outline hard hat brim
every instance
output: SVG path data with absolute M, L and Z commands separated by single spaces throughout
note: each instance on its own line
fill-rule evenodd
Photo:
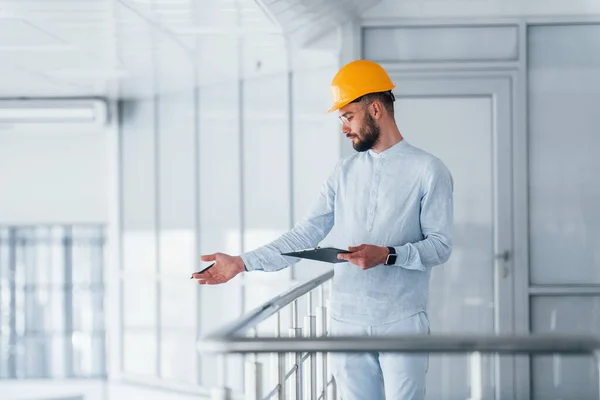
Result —
M 396 86 L 392 83 L 391 85 L 385 87 L 380 90 L 373 90 L 369 92 L 362 94 L 357 95 L 355 98 L 351 99 L 346 99 L 336 102 L 328 111 L 328 113 L 331 113 L 349 104 L 353 101 L 359 98 L 368 94 L 385 92 L 393 90 Z

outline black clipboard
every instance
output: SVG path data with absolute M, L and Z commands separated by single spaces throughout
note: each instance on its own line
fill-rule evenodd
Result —
M 327 247 L 321 248 L 317 247 L 317 248 L 301 250 L 293 252 L 285 253 L 281 253 L 281 255 L 286 256 L 308 259 L 330 263 L 335 263 L 348 262 L 345 260 L 341 260 L 337 258 L 337 255 L 341 253 L 350 253 L 350 251 L 339 249 L 332 247 Z

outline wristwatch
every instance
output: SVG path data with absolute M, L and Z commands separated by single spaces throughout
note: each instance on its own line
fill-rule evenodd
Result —
M 385 265 L 391 265 L 395 264 L 397 257 L 397 255 L 394 247 L 388 246 L 390 247 L 387 247 L 389 251 L 389 254 L 387 255 Z

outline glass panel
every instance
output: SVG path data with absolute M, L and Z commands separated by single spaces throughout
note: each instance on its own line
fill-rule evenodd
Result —
M 66 376 L 65 363 L 65 348 L 66 342 L 64 337 L 39 336 L 21 337 L 17 344 L 17 378 L 63 378 Z
M 292 96 L 293 110 L 293 167 L 294 223 L 303 218 L 316 199 L 323 184 L 339 159 L 340 154 L 340 126 L 336 119 L 326 112 L 331 106 L 331 99 L 329 91 L 329 86 L 331 79 L 337 71 L 337 67 L 328 67 L 294 72 Z M 323 273 L 325 265 L 320 262 L 304 260 L 293 266 L 295 279 L 309 279 Z M 323 248 L 328 245 L 328 237 L 320 244 Z
M 199 240 L 201 251 L 207 253 L 224 252 L 230 254 L 238 254 L 242 251 L 241 246 L 241 236 L 240 157 L 240 140 L 238 126 L 240 122 L 237 107 L 239 103 L 238 84 L 226 84 L 204 87 L 200 92 L 199 118 L 200 122 L 199 156 L 200 214 L 200 236 Z M 207 195 L 211 188 L 219 188 L 219 196 Z
M 4 238 L 0 240 L 0 281 L 8 280 L 9 276 L 10 249 L 10 242 L 8 236 L 4 236 Z M 3 234 L 8 235 L 7 230 L 2 230 Z
M 156 156 L 157 148 L 155 123 L 157 118 L 154 98 L 147 100 L 126 100 L 120 102 L 122 165 L 122 217 L 123 221 L 122 242 L 122 268 L 126 271 L 139 276 L 154 277 L 157 270 L 157 237 L 155 228 L 157 223 L 156 184 Z M 125 288 L 125 323 L 138 320 L 147 321 L 150 313 L 146 307 L 156 307 L 154 289 L 139 288 L 151 297 L 146 298 L 136 298 L 136 293 Z M 141 311 L 136 310 L 136 305 L 147 302 Z M 154 325 L 153 321 L 148 325 Z
M 181 91 L 174 95 L 165 95 L 160 97 L 159 139 L 159 183 L 160 227 L 167 229 L 180 229 L 193 228 L 195 224 L 194 200 L 195 196 L 195 141 L 194 118 L 194 95 L 191 84 L 189 90 Z
M 76 242 L 81 242 L 85 244 L 90 243 L 98 244 L 98 242 L 102 241 L 104 233 L 104 229 L 100 226 L 92 225 L 82 225 L 78 226 L 74 226 L 71 231 L 72 231 L 73 239 Z
M 241 73 L 246 79 L 261 76 L 272 76 L 279 73 L 285 73 L 290 67 L 290 59 L 288 51 L 286 48 L 286 40 L 283 35 L 247 35 L 239 42 L 241 46 L 241 57 L 240 61 L 241 67 Z M 264 18 L 265 14 L 257 8 L 257 14 Z M 271 25 L 270 20 L 265 20 L 265 25 Z M 307 56 L 303 56 L 301 61 L 306 61 Z M 248 5 L 252 4 L 256 5 L 258 3 L 247 3 Z M 268 91 L 269 87 L 265 85 L 265 89 Z
M 9 255 L 8 251 L 9 247 L 8 230 L 4 228 L 0 227 L 0 337 L 8 336 L 10 331 L 6 330 L 7 324 L 7 310 L 5 309 L 9 304 L 8 302 L 9 298 L 7 295 L 10 289 L 9 284 L 8 266 L 9 260 Z M 7 357 L 4 351 L 4 340 L 0 339 L 0 379 L 4 378 L 7 370 Z
M 156 240 L 155 231 L 130 231 L 124 232 L 122 237 L 123 245 L 122 251 L 123 255 L 123 268 L 126 270 L 131 270 L 138 274 L 154 274 L 156 271 Z
M 384 61 L 416 62 L 489 61 L 499 61 L 518 60 L 518 26 L 477 27 L 479 26 L 463 27 L 447 27 L 366 28 L 364 32 L 364 42 L 363 47 L 366 59 Z
M 83 289 L 75 287 L 73 290 L 73 329 L 87 331 L 85 332 L 99 331 L 104 329 L 104 315 L 103 292 L 97 289 L 95 290 Z
M 43 244 L 47 245 L 53 243 L 52 227 L 48 226 L 37 226 L 30 229 L 31 236 L 37 244 Z
M 460 333 L 473 334 L 494 332 L 493 247 L 493 216 L 492 133 L 493 125 L 492 99 L 487 97 L 402 98 L 402 93 L 399 89 L 396 107 L 396 118 L 404 136 L 408 142 L 437 156 L 447 165 L 457 183 L 454 192 L 454 240 L 452 256 L 446 264 L 435 267 L 431 272 L 429 317 L 432 333 Z M 427 393 L 430 399 L 444 398 L 448 392 L 457 398 L 468 398 L 469 363 L 467 355 L 431 355 Z M 484 359 L 485 397 L 493 398 L 493 362 L 487 355 Z M 453 132 L 453 135 L 440 135 L 439 132 Z
M 202 88 L 201 95 L 205 87 L 216 82 L 222 82 L 223 86 L 228 86 L 232 82 L 238 80 L 240 75 L 240 40 L 233 35 L 207 34 L 196 36 L 195 40 L 196 44 L 196 53 L 197 78 Z M 203 8 L 202 16 L 210 18 L 205 6 Z M 238 102 L 231 102 L 230 107 L 235 107 Z M 200 113 L 203 113 L 203 107 L 200 107 Z M 205 56 L 210 53 L 210 57 Z
M 73 228 L 73 235 L 72 258 L 73 267 L 72 278 L 74 283 L 99 283 L 103 282 L 104 238 L 103 240 L 103 229 L 95 227 L 84 227 L 82 228 Z
M 600 196 L 597 172 L 600 168 L 598 127 L 600 123 L 598 108 L 600 101 L 600 25 L 586 25 L 566 26 L 538 26 L 529 28 L 528 45 L 529 87 L 529 209 L 531 281 L 535 284 L 600 284 L 600 210 L 597 200 Z
M 105 375 L 104 358 L 105 352 L 104 333 L 92 333 L 79 331 L 75 331 L 72 338 L 73 348 L 73 375 L 81 377 L 100 377 Z
M 195 330 L 190 330 L 173 332 L 169 331 L 163 331 L 161 338 L 161 378 L 169 380 L 194 383 L 196 376 L 195 364 L 196 362 L 196 334 Z
M 0 379 L 6 379 L 10 377 L 9 370 L 10 344 L 9 339 L 10 341 L 10 335 L 8 330 L 4 330 L 3 332 L 0 332 Z M 3 329 L 9 328 L 7 323 L 5 327 L 3 324 Z
M 156 165 L 155 154 L 156 150 L 155 129 L 156 112 L 154 101 L 150 100 L 130 100 L 121 102 L 121 118 L 122 168 L 123 228 L 126 232 L 131 230 L 144 232 L 154 228 L 156 221 L 156 189 L 155 174 Z
M 8 362 L 9 356 L 9 347 L 10 327 L 9 323 L 10 317 L 10 269 L 9 265 L 10 259 L 10 234 L 8 228 L 0 228 L 0 379 L 5 379 L 9 377 L 9 366 Z
M 17 238 L 16 241 L 16 280 L 18 284 L 33 284 L 37 282 L 51 283 L 61 285 L 64 281 L 64 247 L 62 241 L 62 236 L 53 236 L 54 232 L 62 233 L 62 229 L 34 228 L 21 228 L 16 231 Z
M 103 240 L 98 242 L 93 242 L 91 249 L 91 264 L 90 262 L 91 270 L 90 272 L 91 276 L 91 281 L 92 285 L 101 286 L 103 285 L 105 280 L 104 275 L 105 271 L 104 264 L 106 258 L 105 253 L 106 249 L 105 249 Z M 76 283 L 79 279 L 79 275 L 74 273 L 73 279 Z
M 195 269 L 195 241 L 196 211 L 195 207 L 196 187 L 196 153 L 194 87 L 194 69 L 188 54 L 169 40 L 159 46 L 159 66 L 160 86 L 164 89 L 174 84 L 178 85 L 176 91 L 164 90 L 159 99 L 158 178 L 159 199 L 158 203 L 160 207 L 159 224 L 161 230 L 159 239 L 160 269 L 161 274 L 172 274 L 182 278 L 187 276 Z M 171 66 L 174 60 L 178 60 L 179 70 L 178 76 L 173 76 Z
M 558 354 L 550 356 L 532 356 L 532 390 L 534 399 L 561 399 L 566 400 L 595 399 L 599 397 L 598 371 L 592 356 L 569 356 Z M 533 297 L 531 302 L 532 328 L 533 333 L 570 334 L 597 334 L 600 330 L 600 297 L 579 297 L 573 296 L 547 297 Z
M 65 246 L 64 242 L 65 234 L 65 229 L 61 227 L 54 227 L 51 231 L 52 240 L 50 242 L 49 255 L 46 255 L 46 264 L 50 272 L 47 276 L 49 276 L 48 282 L 57 285 L 57 287 L 61 288 L 65 280 Z
M 290 170 L 288 120 L 288 77 L 286 73 L 272 76 L 245 80 L 243 94 L 244 114 L 244 163 L 243 170 L 245 187 L 249 189 L 244 192 L 245 227 L 244 236 L 245 251 L 261 246 L 278 237 L 290 229 Z M 277 273 L 247 275 L 247 279 L 278 279 L 289 276 L 289 271 L 285 270 Z M 277 149 L 277 151 L 264 151 L 267 149 Z
M 72 306 L 75 328 L 81 327 L 98 330 L 103 328 L 102 314 L 103 286 L 97 286 L 93 293 L 78 286 L 73 287 L 73 303 L 66 304 L 65 290 L 65 249 L 63 244 L 64 232 L 69 233 L 71 228 L 42 226 L 30 228 L 20 228 L 15 231 L 17 235 L 15 286 L 15 316 L 10 316 L 10 273 L 0 279 L 0 325 L 2 336 L 0 344 L 0 376 L 12 377 L 8 369 L 11 355 L 9 351 L 10 331 L 9 321 L 14 317 L 17 343 L 14 353 L 16 378 L 64 378 L 72 366 L 67 364 L 67 352 L 73 344 L 71 338 L 65 339 L 67 308 Z M 98 358 L 95 364 L 104 362 L 105 352 L 97 350 Z M 94 230 L 84 228 L 80 233 L 85 234 Z M 103 332 L 96 333 L 103 338 Z M 96 246 L 103 246 L 99 241 Z
M 43 333 L 63 333 L 65 328 L 65 294 L 64 290 L 50 287 L 46 285 L 29 286 L 26 290 L 22 291 L 25 308 L 23 316 L 24 318 L 24 333 L 34 333 L 38 334 Z M 17 323 L 19 326 L 21 322 L 17 319 Z
M 8 376 L 9 339 L 10 337 L 10 287 L 8 282 L 2 281 L 0 284 L 0 377 Z
M 162 326 L 167 329 L 176 328 L 184 329 L 187 328 L 191 330 L 196 328 L 197 308 L 197 286 L 194 282 L 184 285 L 177 281 L 169 281 L 163 279 L 161 287 L 161 318 Z
M 155 331 L 145 330 L 139 330 L 131 331 L 125 330 L 124 335 L 123 350 L 124 372 L 128 373 L 146 375 L 156 375 L 156 358 L 157 344 Z
M 241 253 L 241 204 L 240 187 L 241 181 L 240 158 L 239 105 L 239 85 L 234 79 L 233 83 L 226 83 L 202 87 L 199 95 L 200 99 L 199 113 L 200 125 L 199 153 L 200 215 L 200 233 L 199 244 L 201 253 L 206 254 L 221 252 L 234 255 Z M 237 318 L 242 311 L 242 288 L 234 282 L 227 285 L 199 286 L 195 283 L 191 285 L 199 288 L 200 297 L 194 302 L 199 306 L 200 329 L 203 335 L 218 327 L 221 322 Z M 200 380 L 208 386 L 217 379 L 215 364 L 212 360 L 205 361 L 203 356 Z M 229 364 L 233 376 L 240 377 L 242 369 Z M 241 378 L 232 387 L 239 392 L 243 391 Z M 211 188 L 219 187 L 219 196 L 210 196 Z M 200 269 L 209 263 L 201 263 Z
M 17 288 L 15 291 L 15 317 L 14 315 L 16 335 L 25 335 L 26 318 L 27 317 L 25 303 L 26 295 L 25 291 Z
M 165 276 L 175 276 L 179 278 L 189 277 L 196 267 L 195 250 L 195 237 L 194 230 L 191 229 L 187 230 L 181 229 L 179 230 L 161 230 L 160 243 L 160 261 L 161 275 Z M 193 220 L 193 215 L 189 217 Z
M 132 327 L 139 328 L 156 326 L 156 281 L 148 279 L 141 279 L 134 281 L 124 281 L 123 284 L 123 318 L 125 327 Z
M 290 165 L 289 100 L 289 76 L 286 72 L 244 80 L 243 89 L 243 182 L 245 190 L 243 199 L 244 239 L 244 250 L 250 250 L 266 244 L 289 230 L 292 223 L 290 189 L 291 182 Z M 256 293 L 263 288 L 248 286 L 251 282 L 288 279 L 291 275 L 291 269 L 285 269 L 280 271 L 263 274 L 247 274 L 244 278 L 246 287 L 244 305 L 248 306 L 256 302 Z M 232 371 L 239 371 L 237 366 L 232 366 Z M 203 374 L 207 367 L 203 361 Z M 222 318 L 234 316 L 228 313 Z
M 72 277 L 73 283 L 91 283 L 92 272 L 95 268 L 99 268 L 98 261 L 98 251 L 92 248 L 89 243 L 81 240 L 78 240 L 73 242 L 72 255 Z
M 10 327 L 9 323 L 10 317 L 10 272 L 9 262 L 10 246 L 9 233 L 8 229 L 0 228 L 0 379 L 5 379 L 9 377 L 9 347 Z
M 18 231 L 19 235 L 16 240 L 16 255 L 15 276 L 15 280 L 18 285 L 26 285 L 24 284 L 35 282 L 35 249 L 33 246 L 33 240 L 29 236 L 27 231 Z
M 199 327 L 200 335 L 206 335 L 213 332 L 222 327 L 226 324 L 234 321 L 241 316 L 244 311 L 244 305 L 248 305 L 242 302 L 242 286 L 232 282 L 231 284 L 225 285 L 211 285 L 199 287 L 199 295 L 197 303 L 199 308 Z M 201 359 L 200 379 L 203 384 L 208 385 L 218 379 L 218 372 L 215 367 L 215 363 L 217 358 L 210 355 L 198 354 L 198 358 Z M 232 360 L 228 365 L 231 379 L 229 382 L 241 391 L 243 390 L 243 382 L 241 374 L 243 370 L 243 364 Z M 192 316 L 188 316 L 186 323 L 192 324 L 192 318 L 196 319 L 196 313 Z M 263 289 L 258 289 L 253 286 L 252 291 Z M 193 286 L 197 287 L 199 285 L 195 284 Z
M 35 246 L 35 261 L 36 264 L 34 268 L 35 272 L 32 282 L 43 282 L 49 284 L 53 284 L 58 288 L 63 286 L 65 278 L 65 248 L 62 242 L 62 238 L 58 240 L 46 241 L 39 241 Z

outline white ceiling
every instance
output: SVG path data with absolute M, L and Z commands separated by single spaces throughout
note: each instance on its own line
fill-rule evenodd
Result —
M 225 55 L 233 49 L 241 36 L 251 49 L 267 49 L 284 57 L 286 38 L 296 45 L 307 45 L 334 28 L 338 23 L 350 20 L 378 0 L 0 0 L 0 97 L 72 97 L 113 95 L 118 85 L 127 86 L 130 95 L 143 92 L 152 86 L 156 72 L 155 64 L 160 64 L 160 74 L 171 76 L 175 83 L 186 60 L 205 62 L 215 71 L 237 70 Z

